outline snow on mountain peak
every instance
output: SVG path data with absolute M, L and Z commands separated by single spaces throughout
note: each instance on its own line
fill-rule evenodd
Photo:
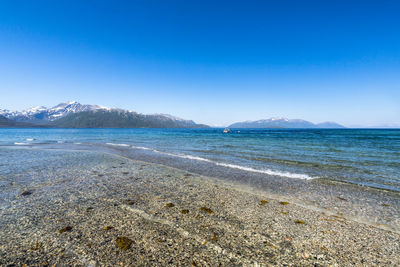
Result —
M 275 121 L 289 121 L 289 119 L 284 117 L 273 117 L 268 120 Z
M 63 117 L 69 114 L 87 111 L 102 110 L 111 110 L 108 108 L 95 105 L 91 105 L 81 104 L 76 101 L 68 101 L 70 102 L 61 103 L 53 107 L 49 108 L 42 106 L 38 106 L 28 109 L 21 111 L 16 111 L 0 110 L 0 114 L 10 119 L 13 119 L 19 121 L 32 121 L 39 120 L 52 121 L 59 118 Z

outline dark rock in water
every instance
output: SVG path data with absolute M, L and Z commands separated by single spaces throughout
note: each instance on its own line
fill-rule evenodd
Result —
M 108 226 L 104 227 L 104 231 L 105 230 L 107 231 L 112 229 L 115 227 L 111 226 Z
M 200 211 L 211 214 L 214 213 L 210 208 L 205 207 L 201 207 L 200 210 Z
M 23 191 L 21 194 L 23 196 L 27 196 L 32 194 L 32 192 L 27 190 Z
M 168 203 L 167 202 L 166 207 L 170 208 L 176 206 L 172 203 Z
M 123 175 L 128 175 L 130 173 L 128 172 L 122 172 Z
M 183 209 L 179 212 L 182 214 L 188 214 L 189 212 L 189 210 L 187 209 Z
M 67 226 L 63 228 L 58 231 L 60 234 L 64 233 L 65 232 L 69 232 L 73 229 L 72 228 L 71 226 Z
M 89 212 L 94 209 L 93 207 L 89 207 L 85 210 L 88 212 Z
M 128 250 L 131 246 L 131 245 L 133 242 L 132 240 L 126 237 L 122 236 L 121 236 L 117 238 L 116 241 L 118 248 L 124 251 Z

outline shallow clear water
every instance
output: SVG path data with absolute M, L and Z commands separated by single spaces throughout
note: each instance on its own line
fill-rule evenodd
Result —
M 0 146 L 27 146 L 32 145 L 39 146 L 49 144 L 64 144 L 86 145 L 90 144 L 92 148 L 101 147 L 109 147 L 127 150 L 140 150 L 154 156 L 165 156 L 182 159 L 192 164 L 203 163 L 255 173 L 267 176 L 271 175 L 285 178 L 302 179 L 316 179 L 321 178 L 346 182 L 355 184 L 400 192 L 400 129 L 394 129 L 237 129 L 225 135 L 221 129 L 0 129 Z

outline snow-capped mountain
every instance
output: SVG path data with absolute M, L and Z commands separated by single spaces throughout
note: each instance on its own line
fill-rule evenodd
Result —
M 265 119 L 254 121 L 247 121 L 235 123 L 229 126 L 231 128 L 344 128 L 343 126 L 333 122 L 328 122 L 316 124 L 305 120 L 297 119 L 291 119 L 280 117 L 274 117 L 276 118 Z
M 151 127 L 181 127 L 186 128 L 206 126 L 207 125 L 197 125 L 193 120 L 187 120 L 167 114 L 144 115 L 135 112 L 117 108 L 111 108 L 95 105 L 81 104 L 75 101 L 62 103 L 50 108 L 48 108 L 41 106 L 34 107 L 23 111 L 18 111 L 0 110 L 0 116 L 4 116 L 6 118 L 16 122 L 32 123 L 34 124 L 54 126 L 62 126 L 66 127 L 72 125 L 78 125 L 84 128 L 87 123 L 88 118 L 91 118 L 91 122 L 95 125 L 104 126 L 117 125 L 117 121 L 119 122 L 118 127 L 132 126 L 136 125 L 142 127 L 148 126 Z M 112 118 L 112 123 L 105 124 L 104 122 L 105 118 Z
M 0 115 L 12 120 L 22 122 L 27 122 L 38 123 L 52 121 L 66 116 L 73 113 L 77 113 L 86 111 L 105 110 L 109 110 L 109 108 L 104 107 L 96 105 L 91 105 L 81 104 L 75 101 L 69 101 L 71 102 L 61 103 L 51 108 L 48 108 L 41 106 L 34 107 L 26 110 L 18 111 L 0 110 Z

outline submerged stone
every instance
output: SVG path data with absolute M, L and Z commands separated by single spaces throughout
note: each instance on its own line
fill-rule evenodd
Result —
M 116 241 L 118 248 L 124 251 L 128 250 L 131 246 L 131 245 L 133 242 L 132 240 L 126 237 L 122 236 L 121 236 L 117 238 Z
M 86 211 L 89 212 L 94 209 L 93 207 L 90 207 L 86 208 Z
M 187 209 L 183 209 L 179 212 L 182 214 L 188 214 L 189 212 L 189 210 Z
M 130 199 L 126 200 L 123 202 L 128 205 L 134 205 L 135 203 L 135 201 Z
M 115 227 L 111 226 L 108 226 L 104 227 L 104 231 L 105 230 L 107 231 L 112 229 Z
M 69 232 L 73 229 L 72 228 L 71 226 L 67 226 L 63 228 L 58 231 L 60 234 L 64 233 L 65 232 Z
M 210 208 L 206 207 L 202 207 L 201 206 L 200 211 L 211 214 L 214 213 Z
M 166 207 L 170 208 L 176 206 L 172 203 L 166 203 Z
M 27 196 L 32 194 L 32 192 L 27 190 L 23 191 L 21 194 L 23 196 Z

